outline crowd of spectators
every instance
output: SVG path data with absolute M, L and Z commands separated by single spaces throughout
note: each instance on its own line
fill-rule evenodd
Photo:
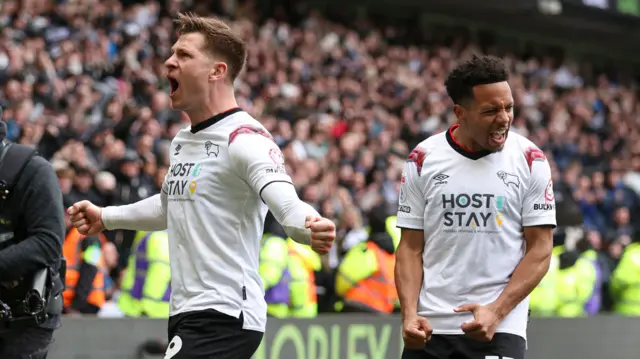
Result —
M 264 123 L 284 150 L 288 170 L 303 200 L 314 205 L 324 216 L 335 219 L 339 227 L 338 249 L 342 240 L 350 242 L 366 239 L 367 213 L 382 204 L 391 215 L 396 208 L 401 168 L 410 150 L 423 139 L 446 129 L 456 121 L 442 81 L 457 60 L 475 52 L 492 51 L 462 40 L 442 41 L 436 37 L 420 45 L 408 40 L 402 28 L 380 27 L 363 20 L 345 26 L 327 20 L 312 10 L 296 22 L 281 13 L 276 18 L 262 19 L 252 9 L 252 2 L 216 1 L 218 14 L 233 14 L 233 26 L 249 42 L 247 67 L 236 83 L 239 105 Z M 42 155 L 51 161 L 59 177 L 66 205 L 85 198 L 99 205 L 119 205 L 137 201 L 158 192 L 168 166 L 169 141 L 189 119 L 171 109 L 164 69 L 174 37 L 171 18 L 179 9 L 180 1 L 147 1 L 132 5 L 113 0 L 77 0 L 73 1 L 5 0 L 0 11 L 0 101 L 9 130 L 8 140 L 36 146 Z M 584 221 L 585 238 L 612 265 L 637 232 L 640 185 L 640 135 L 637 124 L 640 114 L 635 90 L 570 62 L 506 52 L 500 54 L 508 65 L 516 106 L 512 130 L 529 137 L 546 151 L 553 165 L 559 221 L 567 226 L 579 226 Z M 121 232 L 108 234 L 117 246 L 124 266 L 132 235 Z M 325 264 L 334 268 L 340 258 L 334 254 Z

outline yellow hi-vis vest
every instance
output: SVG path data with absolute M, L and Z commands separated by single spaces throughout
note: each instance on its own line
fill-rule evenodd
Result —
M 168 235 L 166 231 L 150 232 L 139 231 L 136 236 L 133 245 L 134 250 L 130 256 L 121 287 L 121 291 L 118 301 L 118 307 L 126 316 L 135 317 L 147 316 L 153 318 L 168 318 L 170 303 L 170 287 L 171 273 L 169 261 L 169 252 Z
M 397 215 L 393 215 L 386 218 L 385 225 L 387 233 L 391 236 L 394 244 L 394 248 L 397 250 L 401 237 L 401 229 L 397 227 Z
M 320 256 L 315 252 L 309 246 L 297 243 L 290 238 L 287 241 L 289 252 L 289 270 L 291 275 L 289 316 L 296 318 L 311 318 L 316 317 L 318 313 L 317 294 L 317 289 L 315 281 L 315 272 L 320 270 L 322 265 Z
M 530 296 L 530 308 L 532 316 L 541 317 L 550 317 L 555 316 L 557 304 L 556 305 L 557 293 L 557 280 L 559 269 L 559 261 L 558 254 L 553 253 L 551 259 L 549 270 L 537 286 L 532 292 Z
M 594 263 L 590 260 L 581 256 L 573 266 L 559 270 L 557 281 L 557 316 L 564 317 L 579 317 L 587 315 L 585 306 L 593 294 L 596 281 L 596 269 Z
M 290 282 L 290 276 L 288 268 L 289 264 L 289 256 L 287 243 L 285 239 L 277 236 L 269 235 L 263 236 L 260 254 L 259 273 L 262 280 L 265 292 L 265 300 L 267 303 L 267 314 L 274 317 L 281 318 L 287 317 L 289 313 L 290 290 L 289 286 Z
M 640 316 L 640 243 L 632 243 L 625 248 L 618 265 L 612 274 L 610 285 L 611 292 L 614 298 L 614 312 L 621 315 L 630 316 Z

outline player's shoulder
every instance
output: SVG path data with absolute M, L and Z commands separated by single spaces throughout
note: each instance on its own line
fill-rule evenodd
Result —
M 546 156 L 542 150 L 537 145 L 527 138 L 515 132 L 511 132 L 508 137 L 507 145 L 506 149 L 510 155 L 516 157 L 522 161 L 522 164 L 531 168 L 533 162 L 537 161 L 546 162 Z
M 419 143 L 417 147 L 425 148 L 431 150 L 441 148 L 441 145 L 447 143 L 446 136 L 447 131 L 443 131 L 441 132 L 440 132 L 430 136 Z
M 510 131 L 507 141 L 506 146 L 508 146 L 508 149 L 519 150 L 525 150 L 528 148 L 535 148 L 539 150 L 538 146 L 536 145 L 530 140 L 524 136 L 514 131 Z
M 431 154 L 442 149 L 446 143 L 445 131 L 431 136 L 425 139 L 416 145 L 411 151 L 408 158 L 409 161 L 423 163 L 429 156 Z
M 228 133 L 228 146 L 235 142 L 239 138 L 243 138 L 240 136 L 260 136 L 272 142 L 276 142 L 270 133 L 259 121 L 249 114 L 245 112 L 237 113 L 238 117 L 228 123 L 227 124 L 226 129 Z

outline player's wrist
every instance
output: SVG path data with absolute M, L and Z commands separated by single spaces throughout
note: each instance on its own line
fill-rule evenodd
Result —
M 488 307 L 496 314 L 500 320 L 504 319 L 508 314 L 511 310 L 512 309 L 508 309 L 507 305 L 502 301 L 501 302 L 500 298 L 498 299 L 487 306 Z
M 401 314 L 402 320 L 403 322 L 414 319 L 414 318 L 418 317 L 417 308 L 407 308 L 406 310 L 404 309 L 401 310 Z
M 109 229 L 106 225 L 112 221 L 113 221 L 114 217 L 118 215 L 116 208 L 118 207 L 98 207 L 98 210 L 99 216 L 98 216 L 100 224 L 102 230 L 106 230 Z

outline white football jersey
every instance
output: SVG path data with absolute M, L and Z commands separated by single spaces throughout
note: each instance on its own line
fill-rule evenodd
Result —
M 555 203 L 550 167 L 544 155 L 531 141 L 513 132 L 509 133 L 504 149 L 498 152 L 469 152 L 456 142 L 451 133 L 455 126 L 447 131 L 430 137 L 422 142 L 413 151 L 403 169 L 397 227 L 424 231 L 423 273 L 424 277 L 418 304 L 418 314 L 427 317 L 437 334 L 463 334 L 460 324 L 473 320 L 472 313 L 454 313 L 453 309 L 465 304 L 477 303 L 485 305 L 495 301 L 505 288 L 512 274 L 524 255 L 525 245 L 522 227 L 544 225 L 556 226 Z M 527 296 L 502 322 L 496 331 L 518 335 L 526 339 L 529 301 Z
M 196 126 L 181 130 L 172 141 L 170 167 L 163 188 L 167 196 L 167 223 L 170 241 L 172 278 L 171 315 L 184 312 L 211 308 L 235 317 L 243 313 L 245 329 L 264 331 L 266 326 L 266 306 L 263 287 L 258 272 L 259 246 L 268 209 L 259 194 L 266 185 L 273 182 L 292 182 L 285 171 L 282 153 L 265 128 L 247 113 L 239 109 L 233 109 L 212 118 Z M 239 136 L 253 136 L 250 147 L 237 144 Z

